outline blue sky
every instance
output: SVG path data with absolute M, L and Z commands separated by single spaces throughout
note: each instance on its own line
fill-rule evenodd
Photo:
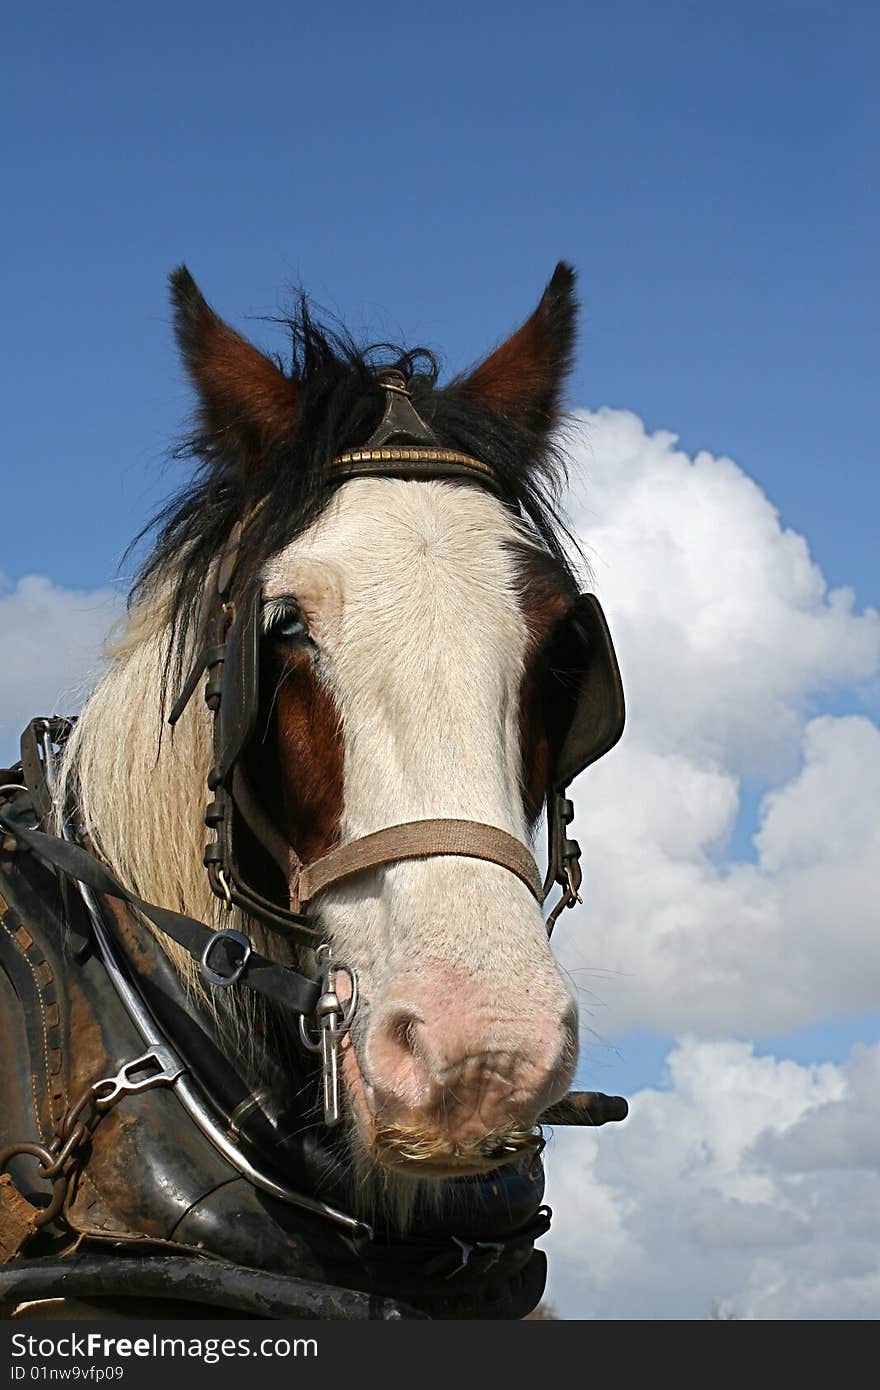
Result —
M 32 573 L 64 589 L 96 590 L 114 581 L 126 544 L 181 475 L 165 458 L 191 404 L 172 346 L 165 277 L 185 260 L 215 308 L 266 347 L 284 348 L 279 330 L 259 319 L 283 309 L 285 292 L 299 284 L 360 336 L 434 346 L 451 372 L 480 356 L 529 313 L 559 258 L 572 260 L 580 274 L 582 337 L 569 400 L 577 408 L 634 412 L 649 431 L 672 430 L 688 455 L 730 456 L 805 540 L 830 586 L 853 586 L 859 607 L 879 603 L 875 400 L 878 353 L 878 6 L 865 3 L 594 3 L 404 5 L 159 3 L 18 6 L 5 17 L 5 201 L 2 225 L 4 431 L 0 595 Z M 756 1055 L 843 1064 L 854 1042 L 880 1039 L 880 1012 L 857 1006 L 789 1028 L 727 1029 L 756 1039 Z M 669 1034 L 650 1023 L 587 1050 L 594 1085 L 625 1092 L 665 1084 Z M 771 774 L 736 770 L 739 817 L 709 856 L 716 865 L 753 863 Z M 799 695 L 807 714 L 878 713 L 874 682 L 811 680 Z M 718 550 L 725 546 L 725 516 L 717 514 Z
M 790 525 L 806 533 L 831 583 L 854 583 L 865 600 L 878 598 L 873 552 L 878 493 L 871 391 L 877 354 L 876 6 L 805 3 L 714 5 L 454 4 L 422 9 L 391 0 L 384 7 L 202 4 L 19 6 L 6 15 L 4 281 L 5 424 L 5 502 L 17 516 L 33 505 L 35 484 L 65 501 L 4 540 L 4 568 L 12 578 L 36 568 L 67 584 L 97 584 L 111 574 L 125 543 L 169 484 L 156 467 L 187 406 L 169 335 L 164 276 L 186 259 L 210 298 L 235 321 L 277 310 L 284 285 L 298 282 L 355 328 L 437 345 L 452 369 L 475 357 L 527 312 L 560 256 L 580 270 L 584 335 L 571 395 L 576 404 L 623 406 L 680 433 L 685 447 L 729 454 L 761 482 Z

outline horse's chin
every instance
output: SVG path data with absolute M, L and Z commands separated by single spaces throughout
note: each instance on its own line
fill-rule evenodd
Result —
M 403 1157 L 389 1156 L 387 1151 L 373 1148 L 372 1156 L 377 1165 L 390 1176 L 413 1182 L 441 1182 L 448 1179 L 484 1175 L 502 1166 L 511 1159 L 498 1158 L 470 1161 L 466 1158 L 453 1155 L 441 1161 L 410 1160 Z

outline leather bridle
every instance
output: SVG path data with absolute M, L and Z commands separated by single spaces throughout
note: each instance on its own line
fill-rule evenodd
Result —
M 446 855 L 472 857 L 502 866 L 527 886 L 540 904 L 547 895 L 534 856 L 520 840 L 498 827 L 465 819 L 432 818 L 393 825 L 333 848 L 317 860 L 306 864 L 268 818 L 250 784 L 240 758 L 252 736 L 258 703 L 257 678 L 261 632 L 261 595 L 255 593 L 239 617 L 233 591 L 235 571 L 228 546 L 219 576 L 227 586 L 215 594 L 209 636 L 168 718 L 172 726 L 179 720 L 203 671 L 208 673 L 204 696 L 213 716 L 213 759 L 208 779 L 210 798 L 204 818 L 216 837 L 206 848 L 204 858 L 212 891 L 229 907 L 235 905 L 272 928 L 286 931 L 307 946 L 323 940 L 308 911 L 320 892 L 369 870 L 400 861 Z M 289 886 L 290 908 L 274 903 L 245 879 L 234 847 L 234 818 L 236 811 L 281 870 Z M 395 476 L 393 459 L 382 459 L 382 476 Z
M 262 625 L 262 597 L 258 589 L 245 598 L 236 589 L 237 562 L 244 532 L 261 510 L 262 503 L 233 528 L 218 567 L 213 590 L 203 604 L 205 638 L 168 720 L 174 726 L 192 697 L 201 675 L 206 672 L 205 699 L 213 717 L 213 758 L 208 780 L 210 798 L 204 817 L 215 838 L 206 846 L 204 859 L 212 892 L 229 908 L 234 905 L 272 929 L 283 931 L 310 947 L 324 939 L 308 910 L 325 889 L 369 870 L 403 860 L 448 855 L 476 858 L 503 867 L 526 885 L 540 904 L 557 883 L 563 893 L 546 921 L 549 935 L 561 911 L 580 902 L 580 847 L 567 831 L 574 809 L 558 778 L 548 790 L 549 868 L 543 883 L 533 854 L 521 841 L 498 827 L 465 819 L 433 818 L 394 825 L 336 847 L 311 864 L 304 863 L 267 817 L 248 781 L 241 758 L 255 730 L 259 706 L 258 679 Z M 389 369 L 378 377 L 387 397 L 381 424 L 362 448 L 341 454 L 329 466 L 346 477 L 389 477 L 413 479 L 463 479 L 502 493 L 498 475 L 489 465 L 465 453 L 438 446 L 432 431 L 414 410 L 403 374 Z M 602 755 L 619 738 L 623 724 L 623 695 L 613 649 L 597 600 L 586 594 L 577 602 L 588 607 L 605 662 L 605 710 L 595 731 L 595 747 L 581 761 L 582 766 Z M 281 870 L 290 891 L 289 908 L 269 899 L 244 877 L 235 851 L 234 826 L 236 811 Z M 388 440 L 403 437 L 415 443 L 391 446 Z
M 262 592 L 239 580 L 238 565 L 243 538 L 265 501 L 234 525 L 202 603 L 201 641 L 196 659 L 170 712 L 169 724 L 176 725 L 205 674 L 204 697 L 214 721 L 205 823 L 214 834 L 203 854 L 211 889 L 230 912 L 233 907 L 306 947 L 323 952 L 319 1017 L 324 1043 L 325 1100 L 330 1075 L 336 1088 L 338 1040 L 352 1022 L 356 996 L 344 1008 L 335 992 L 335 971 L 345 969 L 356 987 L 353 968 L 333 962 L 313 904 L 326 889 L 373 869 L 406 860 L 452 855 L 488 861 L 513 874 L 542 905 L 556 883 L 562 894 L 545 921 L 549 936 L 561 911 L 580 902 L 580 847 L 567 831 L 575 810 L 565 791 L 572 776 L 607 751 L 621 736 L 624 714 L 622 686 L 611 639 L 598 601 L 589 593 L 576 599 L 570 617 L 579 664 L 578 695 L 565 737 L 553 760 L 547 795 L 549 866 L 543 883 L 531 849 L 500 827 L 465 819 L 433 818 L 393 825 L 333 848 L 313 863 L 305 863 L 271 821 L 249 783 L 243 757 L 257 729 L 260 707 L 259 677 L 263 619 Z M 495 469 L 468 454 L 440 446 L 413 407 L 404 374 L 392 369 L 378 376 L 387 399 L 381 423 L 363 447 L 341 454 L 329 464 L 343 476 L 466 480 L 503 494 Z M 208 984 L 222 987 L 249 980 L 253 945 L 242 932 L 223 927 L 198 956 L 202 976 Z M 281 871 L 289 898 L 287 906 L 269 897 L 249 880 L 236 849 L 236 823 L 240 819 Z M 324 1107 L 327 1124 L 339 1121 L 338 1101 Z

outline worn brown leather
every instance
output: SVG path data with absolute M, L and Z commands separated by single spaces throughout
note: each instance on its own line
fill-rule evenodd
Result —
M 17 1255 L 29 1238 L 35 1234 L 37 1229 L 36 1221 L 40 1211 L 20 1194 L 9 1174 L 5 1173 L 0 1176 L 0 1264 L 7 1263 Z

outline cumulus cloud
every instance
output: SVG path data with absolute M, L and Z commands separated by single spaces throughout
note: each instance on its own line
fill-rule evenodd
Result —
M 57 586 L 46 577 L 26 576 L 13 585 L 0 574 L 0 693 L 0 764 L 16 760 L 20 731 L 33 715 L 76 712 L 101 669 L 100 651 L 108 629 L 122 608 L 118 596 L 108 588 L 82 592 Z
M 880 671 L 880 616 L 874 609 L 858 614 L 851 589 L 829 590 L 804 538 L 782 526 L 778 513 L 756 483 L 731 460 L 702 452 L 692 459 L 676 447 L 676 436 L 661 430 L 650 436 L 637 416 L 622 410 L 579 414 L 573 439 L 572 511 L 591 560 L 598 590 L 612 612 L 631 702 L 637 715 L 629 736 L 661 753 L 678 753 L 742 773 L 780 776 L 791 770 L 809 694 L 876 680 Z
M 633 1027 L 685 1038 L 668 1058 L 668 1087 L 635 1094 L 628 1123 L 595 1131 L 558 1131 L 549 1150 L 549 1197 L 558 1215 L 550 1239 L 551 1299 L 561 1316 L 595 1318 L 706 1318 L 716 1308 L 747 1318 L 876 1317 L 880 1302 L 878 1187 L 880 1046 L 857 1048 L 846 1066 L 807 1066 L 760 1056 L 744 1039 L 878 1006 L 880 964 L 875 865 L 880 861 L 880 729 L 865 715 L 814 717 L 810 700 L 823 693 L 876 695 L 880 663 L 880 617 L 860 610 L 850 589 L 829 590 L 802 537 L 785 529 L 763 491 L 729 459 L 683 453 L 670 433 L 649 434 L 634 414 L 607 410 L 577 417 L 572 511 L 619 649 L 630 719 L 623 743 L 574 787 L 586 873 L 585 904 L 556 929 L 560 956 L 580 990 L 589 1028 L 613 1038 Z M 99 671 L 102 639 L 122 605 L 110 589 L 77 593 L 32 576 L 14 586 L 0 579 L 0 762 L 15 758 L 19 730 L 34 713 L 74 712 Z M 752 858 L 738 861 L 728 853 L 745 779 L 765 786 Z
M 550 1260 L 549 1302 L 560 1317 L 592 1319 L 704 1319 L 718 1314 L 751 1319 L 875 1318 L 880 1307 L 880 1170 L 880 1115 L 875 1104 L 880 1074 L 880 1045 L 856 1047 L 847 1065 L 802 1066 L 788 1060 L 756 1056 L 750 1043 L 688 1040 L 680 1041 L 668 1058 L 668 1089 L 642 1091 L 633 1097 L 631 1116 L 623 1125 L 595 1130 L 557 1130 L 548 1150 L 548 1199 L 556 1215 L 545 1244 Z
M 690 459 L 669 432 L 649 433 L 630 412 L 606 410 L 577 416 L 570 443 L 574 459 L 571 511 L 592 563 L 597 590 L 609 614 L 626 683 L 629 719 L 623 743 L 574 787 L 586 875 L 585 906 L 564 917 L 556 936 L 560 958 L 580 990 L 587 1026 L 605 1039 L 635 1028 L 667 1034 L 759 1036 L 879 1006 L 880 952 L 875 867 L 880 858 L 880 730 L 864 715 L 809 717 L 816 692 L 876 691 L 880 672 L 880 615 L 858 610 L 851 590 L 829 590 L 802 537 L 784 528 L 766 495 L 734 462 L 702 453 Z M 32 576 L 13 586 L 0 580 L 0 757 L 13 757 L 20 727 L 33 713 L 75 709 L 98 670 L 101 638 L 121 606 L 109 589 L 78 593 Z M 739 862 L 728 853 L 745 779 L 766 787 L 752 859 Z
M 626 411 L 580 415 L 572 440 L 578 484 L 571 504 L 618 647 L 627 692 L 629 721 L 622 745 L 575 784 L 576 826 L 584 851 L 587 902 L 559 927 L 559 956 L 579 988 L 590 1028 L 607 1038 L 637 1026 L 674 1036 L 685 1031 L 756 1036 L 876 1007 L 880 1001 L 880 933 L 877 918 L 876 865 L 880 860 L 880 729 L 865 716 L 810 718 L 810 702 L 819 692 L 862 690 L 870 699 L 880 672 L 880 616 L 871 609 L 858 613 L 851 590 L 829 590 L 802 537 L 784 529 L 766 495 L 729 459 L 684 455 L 670 433 L 647 434 L 641 421 Z M 727 854 L 745 778 L 766 786 L 752 860 L 738 862 Z

